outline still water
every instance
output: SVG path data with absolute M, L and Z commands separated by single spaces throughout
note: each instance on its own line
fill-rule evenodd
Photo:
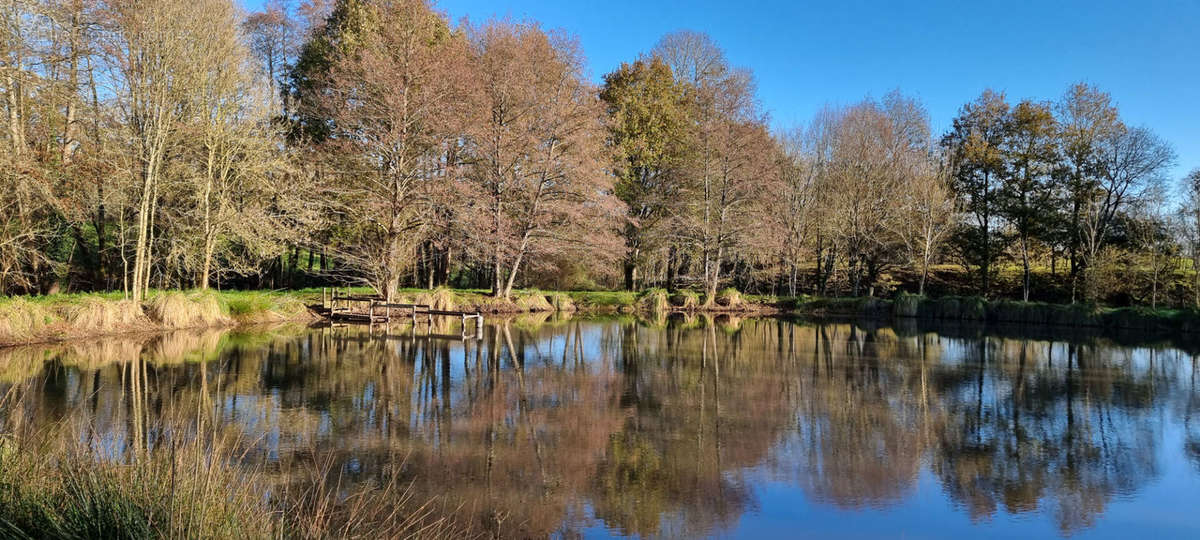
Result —
M 1099 336 L 1030 336 L 1017 329 L 905 325 L 889 327 L 763 319 L 710 318 L 668 319 L 528 317 L 490 321 L 481 336 L 464 337 L 456 321 L 428 330 L 292 327 L 106 340 L 50 347 L 0 350 L 0 393 L 21 395 L 0 413 L 0 430 L 82 423 L 111 453 L 155 440 L 154 416 L 204 409 L 218 424 L 251 440 L 245 462 L 259 468 L 325 453 L 346 482 L 367 481 L 399 460 L 415 494 L 452 497 L 454 512 L 481 532 L 508 537 L 999 537 L 1200 538 L 1200 394 L 1195 349 L 1164 341 L 1116 340 Z M 133 380 L 145 381 L 138 392 L 129 391 Z

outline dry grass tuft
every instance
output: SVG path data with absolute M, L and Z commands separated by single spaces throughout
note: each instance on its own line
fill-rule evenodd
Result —
M 736 289 L 730 288 L 726 288 L 717 293 L 715 301 L 719 305 L 723 307 L 734 308 L 741 306 L 744 302 L 742 295 Z
M 697 292 L 690 290 L 680 290 L 670 296 L 669 300 L 672 305 L 687 310 L 693 310 L 700 306 L 700 296 Z
M 151 318 L 164 327 L 175 329 L 217 325 L 232 322 L 225 315 L 219 301 L 214 294 L 199 294 L 187 295 L 175 292 L 167 292 L 155 296 L 147 302 L 147 311 Z
M 93 332 L 100 331 L 117 331 L 148 322 L 141 306 L 131 300 L 108 300 L 100 298 L 86 298 L 75 304 L 65 307 L 65 319 L 71 326 L 73 330 Z
M 655 312 L 664 312 L 670 309 L 669 295 L 666 290 L 658 288 L 646 290 L 638 300 L 638 307 L 643 310 Z
M 416 297 L 416 303 L 430 306 L 436 310 L 443 310 L 447 311 L 456 309 L 456 294 L 448 288 L 440 287 L 429 292 L 419 293 Z
M 547 312 L 554 311 L 554 307 L 547 299 L 545 294 L 536 290 L 532 290 L 517 294 L 513 297 L 513 302 L 520 311 L 529 312 Z
M 0 343 L 14 343 L 24 341 L 41 333 L 58 319 L 51 310 L 44 306 L 19 297 L 15 297 L 10 299 L 0 300 Z
M 559 292 L 547 294 L 547 300 L 557 312 L 574 312 L 577 308 L 570 296 L 564 293 L 560 293 Z

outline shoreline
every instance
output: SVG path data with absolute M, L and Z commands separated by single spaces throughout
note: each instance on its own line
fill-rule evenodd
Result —
M 953 296 L 933 298 L 902 294 L 893 299 L 741 296 L 729 289 L 712 302 L 701 302 L 698 294 L 688 291 L 672 293 L 657 289 L 637 293 L 626 291 L 516 291 L 510 299 L 494 298 L 481 291 L 442 289 L 431 290 L 406 289 L 397 294 L 400 301 L 432 305 L 440 309 L 459 309 L 495 315 L 517 315 L 531 313 L 626 314 L 692 314 L 801 317 L 819 319 L 862 319 L 880 321 L 927 320 L 1029 325 L 1051 328 L 1170 332 L 1184 334 L 1200 330 L 1200 309 L 1104 308 L 1082 304 L 1054 304 Z M 63 343 L 86 339 L 158 333 L 184 329 L 235 328 L 262 323 L 319 321 L 324 318 L 312 309 L 321 303 L 320 289 L 291 291 L 157 291 L 140 305 L 112 293 L 0 298 L 0 347 Z

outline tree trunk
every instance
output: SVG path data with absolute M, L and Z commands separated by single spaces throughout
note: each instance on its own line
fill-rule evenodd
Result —
M 1022 241 L 1023 282 L 1023 301 L 1028 302 L 1030 297 L 1031 279 L 1031 273 L 1028 252 L 1028 238 L 1024 237 Z

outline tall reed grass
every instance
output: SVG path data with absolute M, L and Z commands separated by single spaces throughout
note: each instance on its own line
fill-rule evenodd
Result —
M 211 538 L 468 538 L 467 529 L 455 520 L 457 508 L 447 505 L 442 498 L 420 499 L 411 488 L 412 483 L 401 478 L 404 455 L 397 456 L 389 474 L 374 483 L 357 484 L 346 480 L 331 454 L 314 449 L 312 461 L 287 470 L 273 470 L 261 463 L 248 462 L 246 444 L 238 435 L 196 425 L 152 425 L 151 432 L 187 435 L 110 455 L 96 449 L 106 446 L 88 438 L 85 427 L 52 426 L 33 433 L 0 434 L 0 537 L 24 539 L 65 539 L 115 538 L 138 539 Z

